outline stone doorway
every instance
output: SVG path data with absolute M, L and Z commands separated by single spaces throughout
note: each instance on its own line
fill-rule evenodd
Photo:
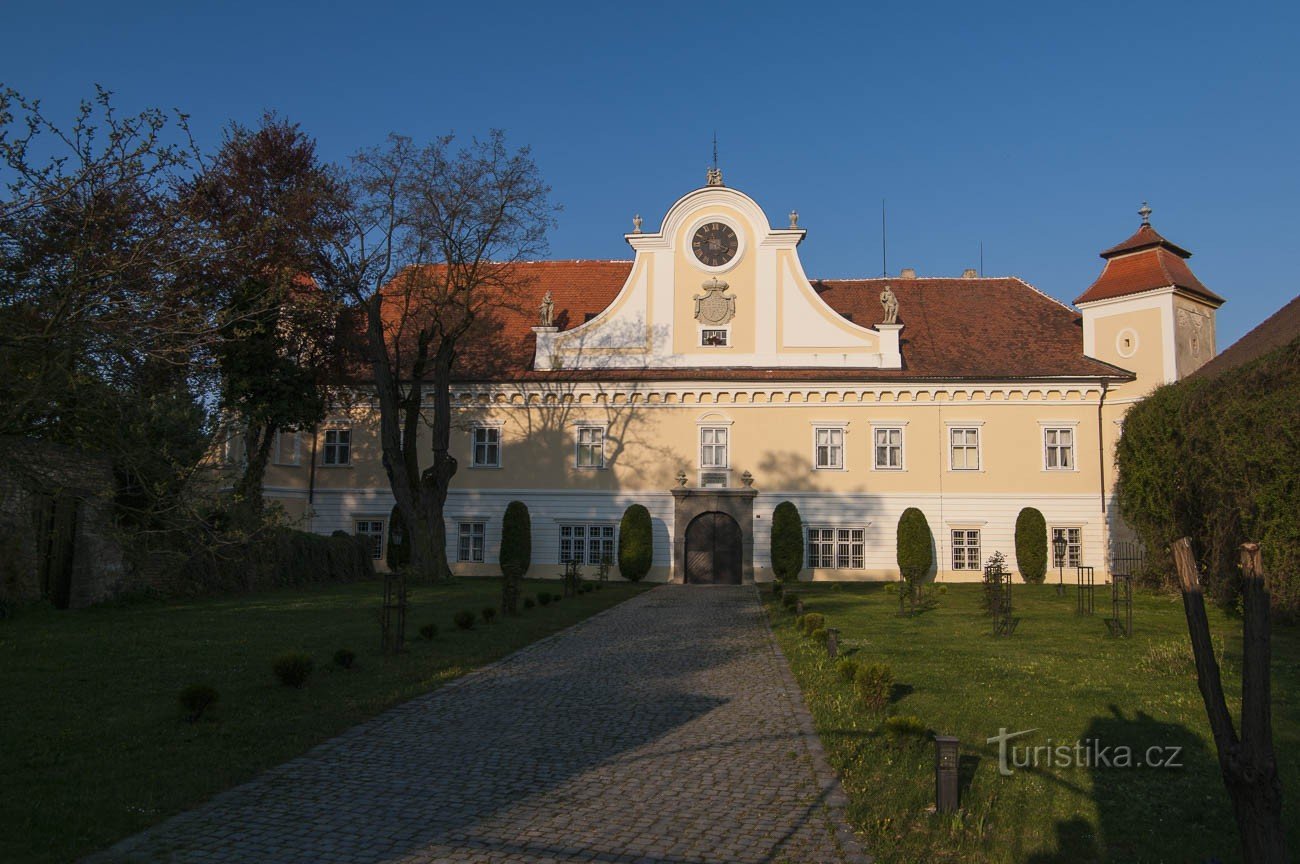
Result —
M 685 581 L 689 584 L 723 584 L 738 585 L 742 583 L 742 537 L 740 528 L 734 519 L 725 513 L 712 511 L 699 515 L 689 524 L 686 534 L 686 566 Z

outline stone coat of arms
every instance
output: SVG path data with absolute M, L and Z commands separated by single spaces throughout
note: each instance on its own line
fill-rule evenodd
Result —
M 735 315 L 735 297 L 724 294 L 729 287 L 728 283 L 715 278 L 710 279 L 701 285 L 706 294 L 694 296 L 696 320 L 705 325 L 720 326 L 729 323 Z

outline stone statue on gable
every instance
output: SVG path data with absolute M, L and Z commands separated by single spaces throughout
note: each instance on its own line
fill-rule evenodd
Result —
M 889 285 L 886 285 L 880 295 L 880 299 L 884 312 L 884 320 L 880 323 L 889 324 L 896 324 L 899 310 L 899 304 L 896 296 Z
M 541 327 L 554 327 L 554 303 L 551 291 L 548 290 L 545 294 L 539 309 L 539 323 Z

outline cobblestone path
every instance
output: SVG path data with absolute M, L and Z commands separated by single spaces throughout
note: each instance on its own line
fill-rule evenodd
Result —
M 393 709 L 236 788 L 88 860 L 99 862 L 515 862 L 638 862 L 642 864 L 823 864 L 867 861 L 840 822 L 843 797 L 830 775 L 788 666 L 774 645 L 752 587 L 661 586 L 445 687 Z

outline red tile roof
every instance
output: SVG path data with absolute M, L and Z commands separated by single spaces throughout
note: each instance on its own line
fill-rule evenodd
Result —
M 1166 240 L 1148 224 L 1143 224 L 1136 233 L 1123 242 L 1102 252 L 1101 256 L 1107 262 L 1100 276 L 1087 290 L 1074 300 L 1075 304 L 1118 298 L 1151 290 L 1173 286 L 1218 306 L 1225 301 L 1201 283 L 1185 262 L 1191 253 Z
M 902 370 L 800 368 L 705 368 L 532 371 L 537 308 L 548 289 L 553 295 L 556 325 L 564 331 L 576 327 L 606 308 L 622 287 L 631 269 L 632 261 L 544 261 L 515 265 L 515 276 L 523 286 L 510 309 L 498 309 L 458 365 L 458 381 L 561 380 L 800 380 L 1015 379 L 1060 377 L 1129 378 L 1131 373 L 1083 355 L 1079 314 L 1016 277 L 819 280 L 811 283 L 825 302 L 860 326 L 871 327 L 883 317 L 878 295 L 886 283 L 891 286 L 900 303 Z
M 1228 348 L 1194 372 L 1193 377 L 1214 377 L 1243 365 L 1275 349 L 1291 343 L 1300 337 L 1300 296 L 1297 296 Z

